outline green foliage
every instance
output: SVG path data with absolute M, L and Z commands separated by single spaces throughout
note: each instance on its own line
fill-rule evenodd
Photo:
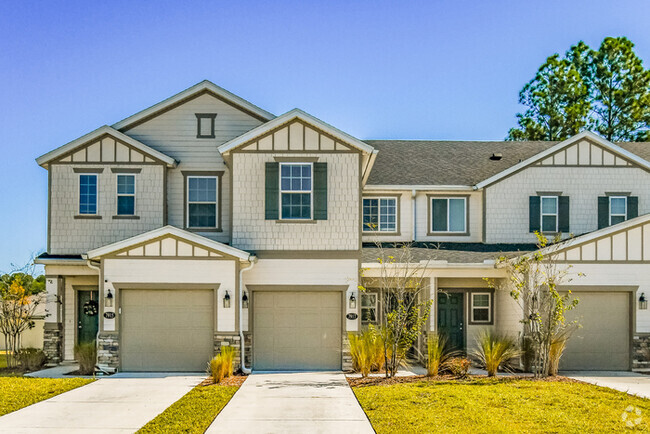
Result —
M 237 351 L 234 346 L 222 346 L 219 354 L 210 361 L 209 366 L 210 373 L 213 379 L 214 383 L 219 383 L 223 379 L 232 376 L 234 371 L 234 359 Z
M 445 370 L 451 373 L 455 378 L 463 379 L 467 377 L 470 369 L 471 365 L 470 361 L 466 358 L 460 357 L 453 357 L 446 362 Z
M 204 433 L 219 413 L 237 391 L 238 386 L 225 386 L 214 385 L 210 386 L 197 386 L 138 431 L 139 434 L 160 433 Z
M 367 377 L 370 372 L 376 372 L 382 369 L 384 365 L 384 343 L 382 342 L 381 335 L 372 324 L 369 328 L 359 333 L 348 333 L 348 337 L 350 344 L 350 348 L 354 370 L 361 373 L 363 377 Z
M 17 357 L 23 369 L 30 371 L 36 371 L 42 368 L 45 363 L 47 359 L 46 355 L 42 350 L 34 348 L 23 348 L 18 353 Z
M 449 360 L 457 354 L 457 352 L 448 350 L 448 337 L 435 332 L 430 334 L 427 340 L 427 376 L 438 376 L 440 372 L 446 368 Z
M 97 342 L 93 341 L 89 343 L 84 343 L 75 345 L 74 350 L 75 359 L 79 362 L 79 370 L 81 375 L 93 375 L 95 371 L 95 367 L 97 358 L 97 352 L 96 343 Z
M 48 399 L 59 394 L 87 384 L 95 380 L 77 378 L 61 379 L 31 378 L 23 377 L 0 377 L 0 411 L 0 416 L 17 410 L 43 400 Z
M 492 331 L 482 330 L 477 337 L 478 348 L 474 351 L 474 355 L 482 366 L 487 370 L 489 377 L 494 377 L 500 367 L 502 367 L 511 360 L 519 356 L 521 353 L 517 348 L 516 341 L 509 337 Z

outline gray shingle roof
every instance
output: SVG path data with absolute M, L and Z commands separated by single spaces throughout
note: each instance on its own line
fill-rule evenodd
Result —
M 486 260 L 495 260 L 502 256 L 511 257 L 536 250 L 537 246 L 533 244 L 494 244 L 472 243 L 421 243 L 414 243 L 411 247 L 414 261 L 445 261 L 458 264 L 475 263 L 482 263 Z M 362 251 L 362 263 L 376 263 L 380 255 L 379 247 L 372 243 L 364 243 Z M 382 243 L 385 255 L 391 255 L 399 259 L 400 243 Z
M 557 144 L 553 141 L 526 141 L 522 142 L 496 141 L 431 141 L 409 140 L 365 140 L 365 142 L 376 148 L 379 152 L 368 181 L 367 185 L 473 185 L 494 175 Z M 650 161 L 650 143 L 645 142 L 637 143 L 618 143 L 621 147 L 645 159 Z M 503 157 L 499 160 L 489 160 L 492 153 L 501 153 Z

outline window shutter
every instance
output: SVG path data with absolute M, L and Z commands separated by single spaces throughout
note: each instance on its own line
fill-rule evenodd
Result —
M 279 217 L 279 163 L 275 162 L 267 162 L 265 169 L 265 220 L 277 220 Z
M 541 198 L 538 196 L 529 196 L 529 231 L 531 232 L 540 231 L 541 208 Z
M 313 215 L 314 220 L 327 220 L 327 184 L 328 180 L 327 173 L 327 163 L 319 163 L 317 162 L 313 164 L 314 179 L 313 192 L 314 196 L 313 201 L 314 208 Z
M 598 230 L 609 226 L 609 197 L 598 197 Z
M 627 199 L 627 219 L 631 219 L 637 217 L 638 217 L 638 197 L 633 196 L 629 196 Z
M 567 233 L 570 232 L 570 203 L 569 196 L 559 196 L 558 201 L 558 228 L 559 232 Z

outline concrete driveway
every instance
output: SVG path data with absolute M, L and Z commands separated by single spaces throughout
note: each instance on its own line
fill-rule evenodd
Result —
M 628 371 L 564 371 L 559 374 L 571 378 L 588 383 L 610 388 L 630 394 L 645 398 L 650 398 L 650 376 Z
M 254 374 L 250 376 L 218 416 L 206 432 L 252 433 L 375 433 L 347 382 L 343 373 L 319 372 L 313 373 L 301 372 L 299 373 L 276 373 Z
M 0 432 L 27 433 L 133 433 L 159 414 L 202 381 L 205 375 L 145 374 L 118 374 L 67 392 L 0 417 Z

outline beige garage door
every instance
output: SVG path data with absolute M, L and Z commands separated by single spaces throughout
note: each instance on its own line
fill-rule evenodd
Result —
M 205 371 L 208 362 L 213 354 L 213 341 L 214 319 L 213 315 L 214 295 L 213 290 L 133 290 L 126 289 L 121 291 L 121 342 L 120 355 L 122 371 Z
M 630 354 L 629 350 L 630 340 L 630 297 L 628 293 L 618 292 L 573 292 L 579 300 L 578 306 L 566 315 L 570 320 L 578 319 L 582 327 L 575 332 L 568 343 L 560 365 L 561 369 L 570 370 L 628 370 L 630 366 Z
M 341 368 L 341 327 L 342 322 L 341 303 L 342 295 L 338 292 L 270 292 L 256 291 L 253 296 L 254 317 L 253 322 L 253 369 L 258 370 L 337 370 Z

